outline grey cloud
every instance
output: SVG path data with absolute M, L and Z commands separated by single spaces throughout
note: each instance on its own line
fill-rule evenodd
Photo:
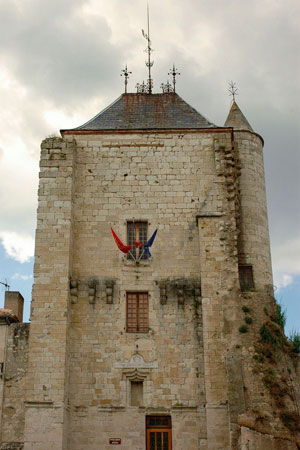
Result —
M 219 0 L 204 2 L 189 0 L 184 3 L 180 0 L 166 1 L 153 0 L 151 4 L 153 45 L 156 50 L 153 55 L 155 62 L 153 69 L 155 90 L 159 92 L 160 83 L 166 81 L 168 72 L 174 60 L 181 73 L 177 85 L 177 91 L 181 96 L 210 120 L 218 125 L 223 125 L 230 106 L 226 83 L 232 79 L 237 82 L 239 90 L 237 101 L 253 128 L 265 138 L 265 160 L 271 233 L 275 244 L 288 238 L 298 229 L 300 196 L 299 175 L 299 134 L 298 129 L 299 115 L 299 41 L 296 18 L 299 14 L 298 0 L 261 1 Z M 126 61 L 133 72 L 130 79 L 130 90 L 134 92 L 135 83 L 147 78 L 143 52 L 145 45 L 139 29 L 145 26 L 145 16 L 140 16 L 140 3 L 111 0 L 117 12 L 118 29 L 130 30 L 125 42 L 113 43 L 113 27 L 108 24 L 105 13 L 96 16 L 88 23 L 80 16 L 80 8 L 87 2 L 83 0 L 46 1 L 22 2 L 21 9 L 16 9 L 14 2 L 1 2 L 0 15 L 3 20 L 0 54 L 11 72 L 29 91 L 28 102 L 19 112 L 21 119 L 20 131 L 29 149 L 49 131 L 41 113 L 47 101 L 69 113 L 96 97 L 109 103 L 121 94 L 122 88 L 119 70 Z M 91 111 L 90 119 L 97 111 Z M 208 30 L 209 37 L 202 30 Z
M 110 43 L 111 31 L 105 19 L 97 16 L 91 25 L 86 23 L 74 11 L 82 2 L 56 2 L 36 2 L 29 7 L 21 18 L 17 10 L 5 5 L 4 13 L 6 28 L 3 34 L 5 38 L 1 39 L 0 52 L 18 80 L 36 95 L 48 97 L 58 104 L 67 103 L 71 105 L 113 85 L 111 73 L 119 71 L 120 51 Z

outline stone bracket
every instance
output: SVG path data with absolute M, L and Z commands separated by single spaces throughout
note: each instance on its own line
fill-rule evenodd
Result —
M 108 304 L 113 304 L 113 300 L 114 290 L 115 280 L 111 279 L 107 279 L 109 280 L 105 280 L 105 284 L 106 302 Z
M 78 281 L 73 279 L 73 281 L 71 278 L 70 283 L 70 287 L 71 303 L 73 304 L 77 303 L 78 299 Z
M 190 296 L 190 297 L 194 296 L 198 305 L 201 301 L 201 282 L 200 278 L 195 279 L 191 278 L 183 278 L 165 279 L 161 279 L 158 283 L 160 291 L 160 303 L 164 306 L 167 302 L 168 296 L 168 292 L 175 292 L 177 299 L 179 305 L 184 305 L 186 297 Z

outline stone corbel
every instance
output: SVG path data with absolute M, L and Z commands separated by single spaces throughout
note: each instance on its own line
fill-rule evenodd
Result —
M 177 291 L 177 296 L 178 304 L 180 305 L 184 305 L 185 296 L 184 293 L 184 286 L 178 286 Z
M 96 281 L 94 280 L 92 280 L 88 282 L 88 292 L 89 296 L 88 296 L 90 305 L 91 304 L 95 304 L 96 298 Z
M 72 304 L 76 304 L 78 300 L 78 281 L 74 279 L 72 280 L 70 280 L 70 290 L 71 302 Z
M 197 306 L 201 304 L 202 297 L 201 294 L 201 283 L 199 282 L 195 282 L 194 287 L 195 304 Z
M 159 282 L 160 296 L 160 302 L 163 306 L 164 305 L 167 303 L 167 285 L 165 281 L 161 281 Z
M 185 301 L 185 291 L 187 290 L 188 286 L 187 280 L 182 279 L 178 279 L 174 281 L 174 286 L 177 297 L 178 305 L 184 305 Z
M 105 283 L 106 302 L 108 304 L 113 304 L 113 300 L 114 290 L 115 281 L 113 280 L 106 280 Z

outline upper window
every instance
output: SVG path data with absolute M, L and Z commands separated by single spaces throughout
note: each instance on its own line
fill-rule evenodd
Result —
M 148 293 L 139 293 L 127 292 L 127 332 L 143 333 L 147 333 L 149 330 L 149 318 Z
M 252 266 L 250 265 L 239 265 L 239 276 L 241 289 L 242 291 L 246 291 L 254 289 L 254 284 Z
M 131 221 L 127 223 L 127 244 L 133 246 L 128 254 L 128 258 L 130 259 L 134 256 L 134 259 L 146 259 L 146 255 L 144 252 L 144 247 L 138 245 L 136 249 L 136 243 L 147 244 L 147 234 L 148 222 L 135 222 Z

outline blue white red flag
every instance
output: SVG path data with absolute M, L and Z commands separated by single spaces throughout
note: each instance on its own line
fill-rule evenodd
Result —
M 158 229 L 156 229 L 149 240 L 148 240 L 146 244 L 144 244 L 144 251 L 146 255 L 147 259 L 151 257 L 151 254 L 149 249 L 152 245 L 155 239 Z

